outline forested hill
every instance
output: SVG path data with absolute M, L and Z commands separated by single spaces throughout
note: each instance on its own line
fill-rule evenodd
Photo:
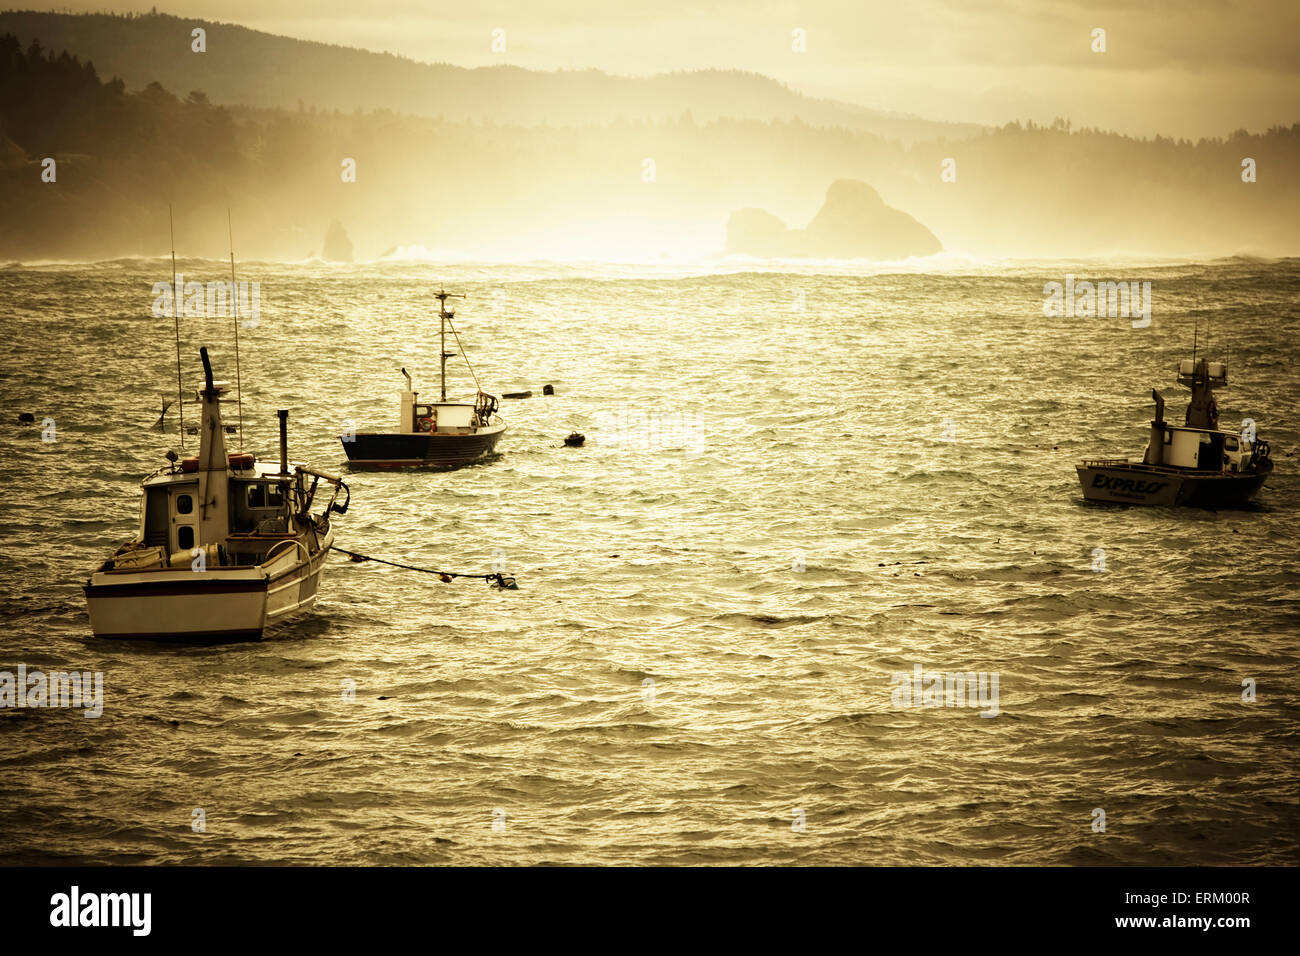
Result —
M 726 223 L 736 210 L 759 207 L 785 222 L 806 223 L 816 214 L 832 181 L 866 182 L 885 204 L 924 222 L 948 252 L 1029 257 L 1074 257 L 1118 252 L 1158 256 L 1295 255 L 1300 246 L 1300 125 L 1193 142 L 1129 137 L 1103 131 L 1015 124 L 965 137 L 907 144 L 867 132 L 812 126 L 800 119 L 626 119 L 570 127 L 452 121 L 373 110 L 258 109 L 222 104 L 197 82 L 136 88 L 69 51 L 0 36 L 0 260 L 91 259 L 167 253 L 167 203 L 175 207 L 178 248 L 185 255 L 224 257 L 226 208 L 233 212 L 240 257 L 297 260 L 319 252 L 329 222 L 342 221 L 360 259 L 376 258 L 396 245 L 490 257 L 550 258 L 706 254 L 723 249 Z M 1258 180 L 1244 182 L 1242 164 L 1250 159 Z M 355 182 L 340 173 L 354 163 Z
M 397 56 L 273 35 L 236 25 L 157 14 L 130 15 L 0 12 L 0 33 L 13 33 L 24 47 L 36 38 L 49 49 L 68 50 L 95 63 L 103 74 L 121 77 L 132 90 L 156 81 L 169 89 L 203 89 L 214 102 L 261 107 L 340 109 L 382 109 L 450 120 L 529 125 L 585 125 L 627 120 L 676 118 L 689 110 L 698 121 L 721 117 L 766 120 L 799 118 L 810 125 L 846 127 L 905 141 L 970 134 L 979 126 L 936 122 L 806 97 L 763 75 L 736 71 L 688 71 L 642 78 L 616 76 L 593 70 L 546 72 L 504 65 L 469 69 L 442 63 L 422 63 Z M 191 30 L 204 28 L 206 52 L 193 53 Z

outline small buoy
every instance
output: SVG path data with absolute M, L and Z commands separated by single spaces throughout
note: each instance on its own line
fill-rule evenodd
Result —
M 348 557 L 350 561 L 356 563 L 361 563 L 367 559 L 359 554 L 352 554 Z
M 574 432 L 564 439 L 564 445 L 570 447 L 581 447 L 585 441 L 585 437 L 582 433 Z
M 439 573 L 438 576 L 440 581 L 444 583 L 449 583 L 453 580 L 450 575 L 445 573 Z
M 22 424 L 35 424 L 35 419 L 34 414 L 30 413 L 19 413 L 19 422 Z
M 526 399 L 532 397 L 532 391 L 524 391 L 522 392 L 517 392 L 503 393 L 502 397 L 506 399 Z
M 551 384 L 546 384 L 543 388 L 543 395 L 554 395 L 554 386 Z

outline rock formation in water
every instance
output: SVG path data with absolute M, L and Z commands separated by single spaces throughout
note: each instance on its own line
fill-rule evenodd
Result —
M 732 213 L 727 225 L 727 251 L 763 257 L 777 257 L 791 255 L 789 251 L 792 241 L 792 231 L 776 216 L 762 209 L 748 208 Z
M 942 251 L 942 245 L 930 230 L 906 213 L 886 205 L 874 188 L 860 181 L 839 179 L 830 186 L 823 206 L 804 230 L 788 229 L 780 219 L 760 209 L 740 210 L 731 216 L 727 226 L 726 251 L 763 257 L 801 257 L 897 259 L 912 256 L 923 256 Z
M 346 262 L 354 262 L 353 247 L 341 223 L 336 219 L 330 222 L 324 241 L 321 258 L 327 261 Z

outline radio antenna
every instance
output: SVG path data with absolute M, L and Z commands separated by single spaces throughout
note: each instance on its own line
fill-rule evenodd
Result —
M 239 296 L 236 282 L 235 265 L 233 253 L 233 232 L 231 224 L 231 214 L 228 206 L 228 231 L 230 254 L 231 276 L 231 300 L 233 308 L 234 322 L 234 338 L 236 361 L 236 384 L 237 406 L 240 451 L 243 451 L 242 412 L 242 388 L 240 374 L 239 347 L 239 325 L 238 306 Z
M 178 287 L 174 241 L 174 223 L 171 203 L 169 201 L 169 230 L 171 245 L 171 254 L 173 269 L 172 297 L 172 307 L 175 330 L 178 395 L 178 410 L 180 433 L 180 443 L 183 451 L 185 444 L 185 433 L 183 419 L 183 392 L 181 367 L 178 311 L 177 306 L 181 291 Z

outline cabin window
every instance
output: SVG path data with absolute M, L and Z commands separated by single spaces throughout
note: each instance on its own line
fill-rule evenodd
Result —
M 1173 432 L 1166 430 L 1163 434 L 1163 443 L 1166 445 L 1170 445 L 1172 442 Z
M 279 484 L 259 483 L 253 483 L 248 486 L 247 493 L 247 504 L 250 509 L 279 508 L 283 503 L 283 494 Z
M 192 526 L 186 525 L 178 526 L 177 533 L 177 541 L 178 549 L 182 551 L 193 549 L 194 544 L 194 530 Z
M 1224 446 L 1227 451 L 1237 451 L 1239 447 L 1238 440 L 1235 436 L 1233 437 L 1226 437 L 1224 440 Z
M 191 495 L 179 495 L 176 499 L 176 510 L 178 514 L 190 514 L 193 510 L 193 503 Z

